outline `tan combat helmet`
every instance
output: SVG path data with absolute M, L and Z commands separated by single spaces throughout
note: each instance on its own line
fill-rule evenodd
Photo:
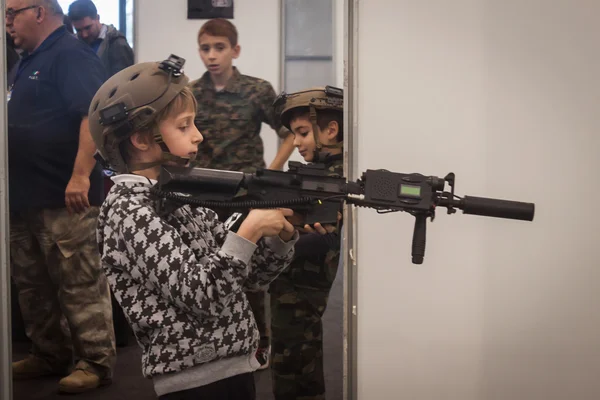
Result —
M 91 134 L 97 149 L 96 158 L 112 169 L 119 173 L 127 173 L 133 169 L 126 164 L 119 149 L 119 144 L 130 137 L 132 133 L 148 126 L 155 114 L 165 108 L 186 86 L 190 79 L 182 72 L 185 59 L 172 55 L 163 62 L 149 62 L 137 64 L 120 71 L 107 80 L 100 88 L 92 100 L 89 111 L 89 122 Z M 159 132 L 155 132 L 154 139 L 162 146 L 164 159 L 183 163 L 188 161 L 172 155 L 162 140 Z M 145 165 L 146 169 L 152 165 Z M 143 169 L 140 165 L 136 169 Z
M 343 89 L 330 86 L 324 87 L 316 87 L 288 94 L 283 92 L 278 96 L 273 105 L 276 113 L 280 116 L 282 124 L 291 132 L 290 122 L 293 109 L 301 107 L 308 108 L 313 129 L 313 133 L 316 145 L 316 152 L 323 148 L 338 148 L 343 146 L 342 142 L 334 145 L 325 145 L 321 143 L 318 136 L 317 115 L 317 110 L 333 109 L 343 112 Z

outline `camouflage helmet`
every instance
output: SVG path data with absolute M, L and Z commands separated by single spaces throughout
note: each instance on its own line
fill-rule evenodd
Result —
M 291 131 L 290 123 L 294 108 L 304 108 L 308 109 L 313 127 L 313 132 L 317 149 L 318 150 L 323 147 L 332 148 L 342 147 L 341 143 L 333 145 L 325 145 L 321 144 L 317 133 L 317 111 L 329 109 L 343 112 L 343 89 L 331 86 L 315 87 L 289 94 L 284 91 L 278 96 L 273 105 L 275 109 L 276 114 L 280 116 L 282 125 Z
M 148 62 L 136 64 L 118 72 L 106 81 L 97 92 L 91 102 L 89 112 L 89 124 L 91 134 L 97 149 L 96 158 L 100 159 L 107 167 L 121 173 L 129 172 L 130 168 L 122 157 L 119 147 L 120 143 L 129 138 L 131 134 L 147 126 L 153 119 L 155 114 L 163 109 L 187 86 L 189 79 L 182 71 L 185 60 L 172 54 L 168 59 L 162 62 Z M 154 138 L 161 144 L 162 140 L 160 134 Z M 173 158 L 178 158 L 168 153 Z
M 280 117 L 283 125 L 290 130 L 290 122 L 293 109 L 301 107 L 320 109 L 331 109 L 343 111 L 343 89 L 337 88 L 329 86 L 323 87 L 315 87 L 293 93 L 282 92 L 277 98 L 274 103 L 275 111 Z

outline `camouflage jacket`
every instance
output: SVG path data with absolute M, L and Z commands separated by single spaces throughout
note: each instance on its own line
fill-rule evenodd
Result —
M 290 290 L 289 285 L 298 288 L 307 288 L 319 290 L 329 290 L 335 278 L 340 256 L 340 225 L 333 232 L 326 235 L 321 235 L 317 233 L 301 234 L 296 246 L 296 254 L 291 264 L 271 285 L 271 291 L 277 292 Z M 343 156 L 333 156 L 330 162 L 325 161 L 330 176 L 343 177 Z
M 280 122 L 276 116 L 273 104 L 276 94 L 271 84 L 264 80 L 249 76 L 243 75 L 234 67 L 233 75 L 223 90 L 217 92 L 211 79 L 210 75 L 207 71 L 201 78 L 190 83 L 191 88 L 198 103 L 198 107 L 195 124 L 205 138 L 200 146 L 195 166 L 199 167 L 247 172 L 255 172 L 257 168 L 265 167 L 263 142 L 260 133 L 262 122 L 266 123 L 274 129 L 281 138 L 285 138 L 289 132 Z
M 223 359 L 254 354 L 258 346 L 259 335 L 253 315 L 244 291 L 267 285 L 290 263 L 297 236 L 286 244 L 277 237 L 262 238 L 256 245 L 227 230 L 212 210 L 185 205 L 166 215 L 158 214 L 156 197 L 150 194 L 151 185 L 145 178 L 126 174 L 115 177 L 115 183 L 101 208 L 98 220 L 97 235 L 102 265 L 114 294 L 124 311 L 142 350 L 142 369 L 145 377 L 152 377 L 182 370 Z

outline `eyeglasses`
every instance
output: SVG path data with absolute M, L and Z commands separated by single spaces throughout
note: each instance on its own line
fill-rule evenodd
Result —
M 39 7 L 38 5 L 33 5 L 25 7 L 18 9 L 14 9 L 10 8 L 6 10 L 5 17 L 7 21 L 10 21 L 14 20 L 15 16 L 27 10 Z

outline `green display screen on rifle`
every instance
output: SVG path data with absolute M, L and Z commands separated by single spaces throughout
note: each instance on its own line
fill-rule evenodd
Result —
M 421 195 L 421 188 L 420 186 L 406 185 L 401 185 L 400 188 L 400 194 L 403 195 L 415 197 L 420 197 Z

